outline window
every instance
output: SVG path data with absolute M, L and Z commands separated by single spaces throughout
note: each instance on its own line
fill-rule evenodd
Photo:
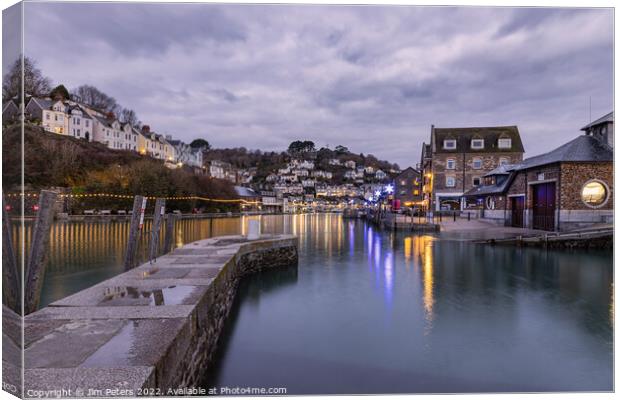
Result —
M 502 158 L 499 158 L 499 166 L 503 166 L 508 164 L 509 162 L 510 161 L 506 158 L 504 157 L 500 157 Z
M 471 148 L 474 149 L 483 149 L 484 147 L 484 140 L 482 139 L 472 139 L 471 142 Z
M 58 118 L 59 121 L 63 121 L 63 116 L 61 115 L 59 115 Z
M 473 177 L 472 182 L 473 186 L 479 186 L 480 184 L 480 177 Z
M 481 169 L 482 167 L 482 159 L 480 158 L 474 158 L 472 164 L 473 169 Z
M 405 180 L 401 180 L 401 183 L 400 181 L 401 185 L 405 185 L 406 184 Z
M 502 138 L 498 139 L 498 148 L 503 149 L 507 149 L 511 148 L 511 139 L 509 138 Z
M 446 169 L 453 170 L 455 169 L 456 165 L 456 160 L 453 158 L 448 158 L 446 164 Z
M 87 119 L 85 122 L 85 126 L 88 127 L 89 127 L 89 122 Z
M 50 120 L 50 114 L 48 113 L 46 113 L 46 119 L 49 120 Z
M 582 201 L 588 206 L 594 208 L 600 207 L 604 205 L 607 201 L 609 197 L 609 191 L 607 185 L 600 181 L 596 180 L 591 180 L 593 181 L 588 182 L 583 186 L 581 194 Z
M 443 141 L 443 148 L 446 149 L 456 149 L 456 140 L 452 139 L 448 139 Z
M 446 187 L 455 187 L 456 185 L 456 181 L 454 176 L 447 176 L 446 179 Z
M 419 195 L 419 190 L 414 190 L 413 193 L 415 196 Z

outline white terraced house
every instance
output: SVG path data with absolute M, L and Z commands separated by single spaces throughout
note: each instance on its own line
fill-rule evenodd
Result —
M 78 105 L 72 105 L 67 108 L 68 114 L 65 118 L 68 120 L 68 135 L 78 138 L 84 139 L 88 141 L 94 141 L 93 128 L 93 118 Z
M 139 132 L 128 123 L 122 123 L 121 126 L 121 139 L 123 140 L 122 144 L 124 149 L 127 150 L 137 151 Z
M 66 135 L 68 132 L 68 120 L 66 112 L 66 105 L 61 101 L 57 101 L 53 102 L 49 102 L 41 103 L 47 106 L 42 109 L 42 113 L 41 124 L 45 130 L 55 133 Z

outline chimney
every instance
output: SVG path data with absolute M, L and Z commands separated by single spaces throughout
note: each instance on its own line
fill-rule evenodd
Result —
M 148 125 L 143 125 L 141 129 L 143 133 L 150 133 L 150 126 Z
M 114 120 L 115 118 L 115 114 L 113 112 L 109 111 L 106 115 L 107 119 L 110 120 Z

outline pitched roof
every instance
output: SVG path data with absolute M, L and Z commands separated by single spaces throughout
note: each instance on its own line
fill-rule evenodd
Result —
M 476 196 L 492 194 L 499 194 L 504 192 L 508 187 L 514 178 L 514 175 L 511 175 L 498 184 L 488 185 L 483 185 L 475 187 L 466 192 L 465 192 L 463 196 Z
M 474 153 L 497 152 L 524 152 L 523 146 L 517 126 L 498 126 L 494 127 L 476 127 L 454 128 L 433 128 L 432 134 L 434 135 L 434 153 L 440 153 L 469 152 Z M 447 139 L 453 139 L 457 141 L 457 146 L 455 150 L 443 149 L 443 141 Z M 471 149 L 471 140 L 476 138 L 484 139 L 484 149 Z M 498 139 L 501 138 L 511 138 L 511 148 L 498 148 Z
M 599 139 L 589 135 L 581 135 L 565 144 L 547 153 L 525 159 L 517 166 L 516 170 L 522 170 L 559 162 L 613 162 L 613 149 Z
M 34 103 L 38 105 L 41 109 L 50 109 L 53 103 L 51 99 L 50 99 L 31 97 L 31 100 L 29 101 L 34 101 Z
M 412 167 L 407 167 L 398 174 L 394 179 L 398 179 L 403 175 L 404 175 L 409 172 L 412 172 L 419 176 L 420 174 L 421 173 Z
M 596 120 L 581 128 L 582 131 L 585 131 L 594 126 L 604 123 L 610 122 L 614 123 L 614 113 L 613 111 Z
M 504 175 L 509 175 L 511 171 L 516 170 L 519 166 L 519 164 L 503 164 L 505 165 L 501 165 L 482 176 Z

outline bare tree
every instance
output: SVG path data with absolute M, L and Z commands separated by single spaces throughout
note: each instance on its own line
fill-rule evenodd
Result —
M 138 118 L 137 115 L 134 110 L 130 109 L 122 108 L 120 112 L 119 120 L 124 123 L 128 123 L 132 126 L 134 127 L 138 127 L 141 123 Z
M 23 57 L 24 89 L 25 96 L 29 95 L 39 97 L 47 96 L 51 89 L 51 80 L 47 77 L 43 76 L 41 70 L 36 67 L 36 62 L 28 57 Z M 2 94 L 3 100 L 8 100 L 14 98 L 21 98 L 22 60 L 20 56 L 12 65 L 8 73 L 4 76 L 2 90 Z
M 104 93 L 92 85 L 82 85 L 72 91 L 73 94 L 78 97 L 82 102 L 100 110 L 108 112 L 118 113 L 120 107 L 119 106 L 114 98 Z

